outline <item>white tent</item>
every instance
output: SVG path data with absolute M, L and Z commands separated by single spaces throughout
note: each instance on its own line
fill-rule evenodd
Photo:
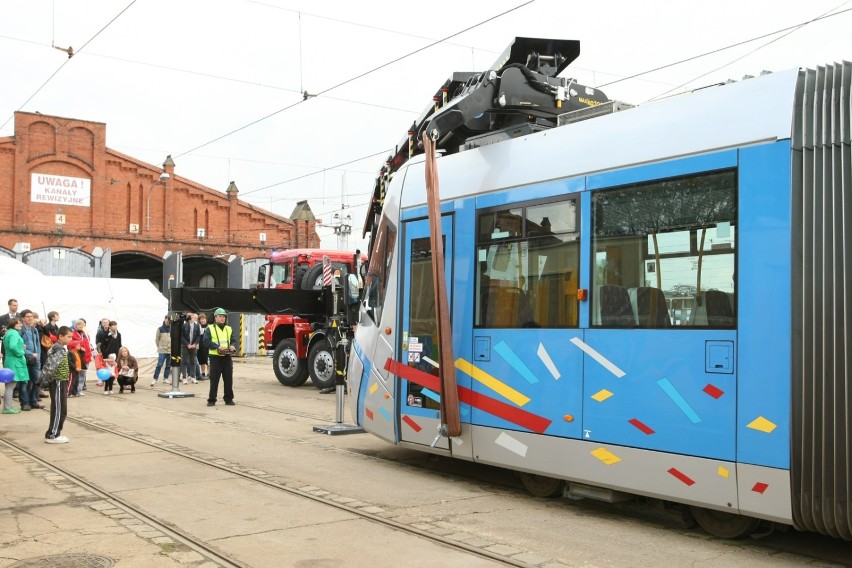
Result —
M 58 276 L 46 276 L 39 271 L 14 259 L 0 256 L 0 313 L 5 313 L 6 301 L 12 297 L 19 301 L 19 310 L 30 309 L 36 312 L 44 319 L 49 311 L 57 311 L 60 315 L 59 325 L 71 325 L 72 321 L 82 317 L 87 321 L 87 329 L 93 343 L 100 319 L 108 318 L 117 322 L 122 338 L 122 344 L 127 347 L 132 355 L 138 358 L 156 357 L 155 333 L 167 312 L 167 300 L 149 280 Z

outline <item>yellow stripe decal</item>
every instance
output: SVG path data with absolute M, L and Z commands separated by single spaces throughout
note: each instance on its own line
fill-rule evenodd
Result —
M 599 402 L 602 402 L 611 397 L 614 393 L 606 389 L 602 389 L 590 397 Z
M 519 406 L 523 406 L 529 402 L 530 398 L 526 396 L 482 370 L 476 367 L 462 358 L 458 358 L 455 363 L 456 368 L 472 377 L 472 378 Z
M 612 465 L 617 463 L 621 461 L 619 457 L 605 448 L 599 448 L 591 452 L 591 454 L 602 462 L 607 465 Z
M 756 430 L 766 433 L 771 433 L 777 426 L 776 424 L 767 419 L 762 416 L 759 416 L 747 425 L 747 427 Z

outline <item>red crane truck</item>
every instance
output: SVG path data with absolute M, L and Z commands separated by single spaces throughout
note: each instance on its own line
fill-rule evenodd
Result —
M 267 314 L 264 335 L 264 339 L 267 350 L 273 353 L 273 366 L 276 377 L 282 385 L 294 387 L 304 384 L 309 377 L 318 389 L 328 389 L 334 386 L 334 360 L 323 318 L 317 315 L 288 310 L 281 313 Z M 340 283 L 345 285 L 349 274 L 359 275 L 366 256 L 358 251 L 354 254 L 347 251 L 316 249 L 290 249 L 271 253 L 269 262 L 258 269 L 257 289 L 299 290 L 320 290 L 323 285 L 323 256 L 328 257 Z

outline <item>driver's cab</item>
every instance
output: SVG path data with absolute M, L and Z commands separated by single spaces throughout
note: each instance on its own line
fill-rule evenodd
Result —
M 257 288 L 293 288 L 293 263 L 291 259 L 280 263 L 268 263 L 260 266 L 258 270 L 257 283 Z

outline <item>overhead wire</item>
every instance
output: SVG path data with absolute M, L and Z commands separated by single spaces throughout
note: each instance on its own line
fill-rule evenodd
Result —
M 91 57 L 98 57 L 108 59 L 144 66 L 167 70 L 190 75 L 231 82 L 251 86 L 271 89 L 301 95 L 304 91 L 270 84 L 197 71 L 183 68 L 135 60 L 97 53 L 86 53 Z M 362 101 L 330 96 L 326 96 L 325 99 L 344 102 L 412 114 L 416 114 L 420 111 L 395 107 Z
M 203 72 L 177 67 L 136 60 L 98 53 L 88 52 L 82 55 L 90 57 L 95 57 L 171 71 L 191 75 L 241 84 L 249 86 L 265 88 L 296 94 L 303 94 L 300 90 L 270 84 Z M 420 110 L 407 109 L 386 105 L 326 95 L 324 99 L 354 104 L 415 115 L 419 114 Z M 19 42 L 48 47 L 48 44 L 0 34 L 0 38 Z
M 332 166 L 329 166 L 313 172 L 271 184 L 245 192 L 242 192 L 242 196 L 248 195 L 253 193 L 302 179 L 325 172 L 329 170 L 339 169 L 340 167 L 378 156 L 387 154 L 391 149 L 386 149 L 381 151 Z
M 246 0 L 251 3 L 279 10 L 306 15 L 318 19 L 327 20 L 333 22 L 341 23 L 364 28 L 423 40 L 434 41 L 434 38 L 410 33 L 394 29 L 368 24 L 317 14 L 280 6 L 256 0 Z M 445 42 L 449 45 L 466 48 L 477 49 L 492 53 L 499 54 L 500 52 L 452 42 Z
M 526 2 L 452 34 L 395 59 L 319 92 L 315 96 L 324 95 L 326 93 L 420 52 L 440 43 L 448 39 L 485 24 L 534 2 L 534 0 L 530 0 Z M 369 155 L 321 169 L 317 171 L 271 184 L 242 193 L 242 197 L 267 189 L 309 177 L 353 163 L 385 154 L 391 150 L 387 149 Z M 306 98 L 259 119 L 197 147 L 177 155 L 179 157 L 215 142 L 296 106 L 306 101 Z
M 724 51 L 785 32 L 786 34 L 767 43 L 725 65 L 701 75 L 658 96 L 662 96 L 679 88 L 688 83 L 724 67 L 749 55 L 771 43 L 779 40 L 809 24 L 851 11 L 852 8 L 835 12 L 835 8 L 816 18 L 764 34 L 684 59 L 648 70 L 600 85 L 599 88 L 611 85 L 648 74 Z M 252 193 L 312 176 L 330 169 L 335 169 L 340 166 L 333 166 L 317 171 L 253 190 L 246 193 Z M 848 0 L 839 6 L 849 3 Z
M 216 142 L 264 121 L 301 104 L 313 98 L 323 95 L 375 72 L 446 41 L 451 38 L 462 34 L 515 11 L 534 2 L 536 0 L 529 0 L 514 7 L 440 39 L 415 50 L 327 88 L 301 100 L 277 110 L 193 148 L 177 154 L 176 157 L 180 157 Z
M 852 8 L 832 14 L 839 6 L 808 21 L 775 32 L 771 34 L 765 34 L 759 38 L 753 39 L 748 42 L 740 42 L 740 45 L 775 35 L 782 34 L 736 58 L 712 70 L 705 72 L 650 99 L 648 102 L 661 98 L 699 79 L 733 64 L 747 57 L 773 43 L 777 42 L 795 32 L 810 24 L 825 18 L 841 14 L 848 11 L 852 11 Z M 841 5 L 848 4 L 848 0 Z
M 82 51 L 96 38 L 131 7 L 137 0 L 131 0 L 131 2 L 98 31 L 80 47 L 73 51 L 69 47 L 68 57 L 36 90 L 28 99 L 21 104 L 17 111 L 19 111 L 37 95 L 71 60 L 73 56 Z M 14 113 L 0 125 L 0 129 L 6 126 L 10 120 L 14 117 Z
M 784 28 L 743 41 L 739 42 L 701 54 L 684 59 L 612 81 L 611 81 L 600 86 L 603 87 L 645 75 L 664 69 L 727 50 L 787 31 L 788 33 L 781 37 L 772 41 L 777 41 L 806 25 L 821 20 L 848 12 L 852 9 L 847 9 L 831 14 L 830 12 L 808 21 Z M 330 91 L 378 70 L 431 47 L 439 43 L 448 43 L 446 40 L 493 20 L 520 8 L 525 6 L 535 0 L 530 1 L 509 10 L 456 33 L 441 39 L 401 57 L 333 86 L 318 93 L 331 100 L 338 100 L 352 103 L 378 107 L 403 112 L 413 113 L 416 111 L 412 111 L 357 101 L 333 97 L 326 94 Z M 190 73 L 203 76 L 270 88 L 297 93 L 298 91 L 255 82 L 240 80 L 211 74 L 207 74 L 193 71 L 142 62 L 127 60 L 111 56 L 97 54 L 87 53 L 87 55 L 110 58 L 154 67 L 158 67 L 186 73 Z M 331 166 L 300 176 L 272 184 L 246 192 L 245 195 L 308 177 L 331 170 L 336 169 L 342 166 L 384 153 L 379 152 L 375 154 L 333 166 Z M 253 3 L 269 6 L 275 8 L 299 13 L 318 18 L 341 22 L 354 25 L 396 33 L 402 33 L 397 31 L 383 28 L 376 26 L 371 26 L 355 22 L 322 16 L 275 6 L 262 2 L 254 1 Z M 289 105 L 278 111 L 242 127 L 186 152 L 179 154 L 181 156 L 219 140 L 227 136 L 258 123 L 259 122 L 304 102 L 303 100 L 291 105 Z M 78 50 L 77 49 L 75 55 L 88 45 L 88 44 L 136 2 L 134 0 L 109 22 Z M 21 108 L 27 104 L 64 66 L 70 59 L 64 62 L 62 66 L 28 99 L 21 106 Z M 406 34 L 402 34 L 418 38 L 423 37 L 410 34 Z M 12 117 L 9 118 L 0 128 L 6 125 Z M 670 90 L 675 90 L 684 85 L 681 85 Z M 754 53 L 758 48 L 749 53 Z M 741 57 L 733 61 L 742 59 Z M 672 91 L 667 91 L 665 94 Z
M 823 15 L 808 21 L 786 27 L 745 40 L 686 58 L 620 78 L 603 84 L 598 87 L 601 88 L 649 74 L 718 53 L 770 37 L 789 30 L 795 31 L 806 25 L 851 11 L 851 8 L 831 14 Z

